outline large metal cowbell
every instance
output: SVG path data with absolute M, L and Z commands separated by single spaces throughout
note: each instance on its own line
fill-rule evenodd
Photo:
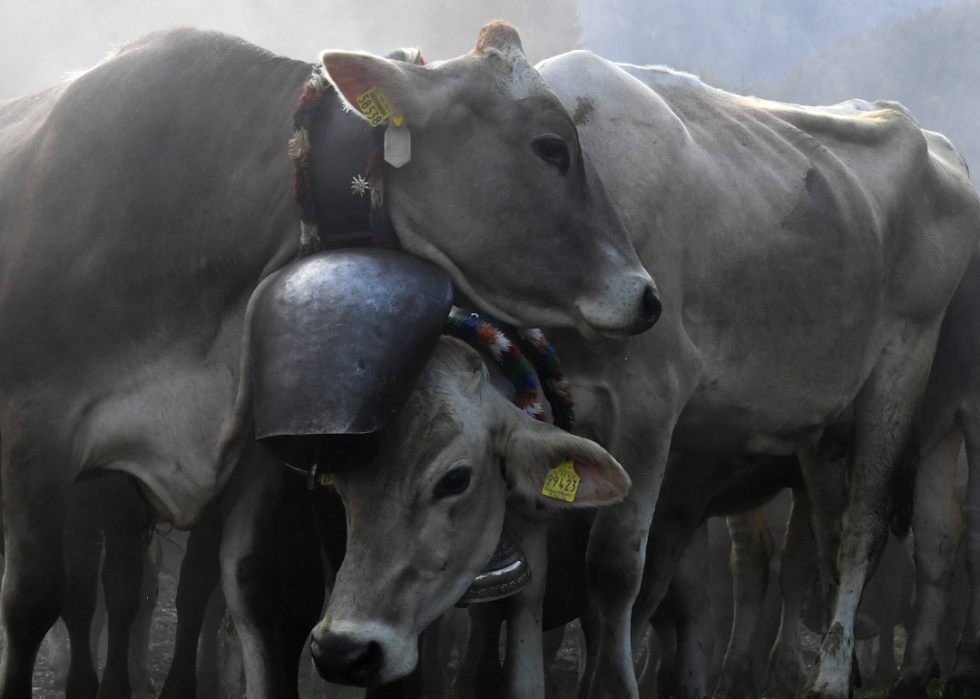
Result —
M 452 305 L 453 290 L 451 280 L 441 268 L 405 253 L 388 250 L 361 248 L 318 253 L 288 265 L 263 291 L 256 301 L 250 326 L 256 438 L 288 465 L 307 471 L 342 471 L 371 460 L 378 452 L 379 434 L 403 406 L 437 342 Z

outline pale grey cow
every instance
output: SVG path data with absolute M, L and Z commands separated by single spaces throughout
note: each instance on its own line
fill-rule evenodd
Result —
M 848 697 L 854 620 L 864 583 L 873 571 L 889 524 L 907 528 L 911 490 L 904 479 L 917 456 L 911 427 L 928 375 L 943 314 L 980 236 L 980 198 L 970 184 L 964 160 L 943 136 L 923 130 L 899 104 L 854 102 L 829 107 L 806 108 L 732 95 L 670 70 L 618 66 L 586 52 L 574 52 L 540 63 L 539 72 L 572 112 L 584 148 L 597 167 L 644 264 L 655 274 L 664 298 L 664 317 L 656 330 L 634 339 L 588 343 L 562 331 L 549 334 L 570 373 L 578 407 L 578 431 L 604 444 L 629 473 L 633 486 L 625 502 L 599 511 L 589 546 L 590 583 L 601 620 L 600 647 L 590 697 L 637 697 L 630 648 L 653 610 L 632 609 L 643 568 L 645 543 L 670 447 L 731 457 L 798 454 L 815 507 L 829 497 L 819 483 L 822 461 L 816 445 L 825 429 L 848 412 L 855 424 L 854 464 L 839 556 L 840 575 L 831 577 L 835 603 L 831 626 L 808 684 L 808 697 Z M 343 607 L 329 610 L 314 639 L 330 645 L 333 620 L 343 620 L 341 636 L 356 639 L 378 678 L 391 679 L 409 671 L 415 662 L 408 637 L 392 643 L 387 626 L 366 622 L 373 614 L 342 572 L 337 580 Z M 352 507 L 351 522 L 363 543 L 344 562 L 354 571 L 389 532 L 367 516 L 390 511 L 406 517 L 429 517 L 434 501 L 415 490 L 373 485 L 371 508 Z M 416 618 L 432 618 L 447 607 L 458 586 L 428 567 L 424 587 L 447 592 L 417 596 L 437 606 L 412 612 Z M 376 569 L 389 594 L 397 594 L 415 548 L 386 549 L 392 572 Z M 448 550 L 462 536 L 482 555 L 493 535 L 481 527 L 479 538 L 445 520 L 438 536 Z M 429 439 L 432 463 L 444 463 L 443 443 L 420 427 L 406 442 Z M 544 681 L 527 680 L 510 688 L 518 696 L 535 697 Z M 530 673 L 540 667 L 540 649 L 524 648 L 535 662 L 525 666 Z M 400 649 L 390 658 L 379 652 L 382 643 Z M 341 490 L 351 499 L 356 476 Z M 540 600 L 523 602 L 533 616 Z M 571 254 L 553 260 L 559 269 Z M 643 622 L 631 630 L 631 617 Z
M 333 476 L 346 508 L 349 526 L 346 554 L 335 581 L 326 615 L 313 631 L 312 656 L 322 676 L 330 681 L 372 686 L 386 683 L 411 673 L 417 662 L 418 635 L 460 598 L 494 552 L 506 520 L 508 531 L 520 545 L 533 571 L 530 585 L 509 601 L 505 686 L 509 695 L 544 697 L 540 604 L 544 589 L 546 561 L 544 521 L 557 509 L 606 506 L 624 499 L 630 482 L 620 465 L 597 444 L 530 417 L 490 382 L 489 374 L 478 352 L 458 340 L 444 336 L 427 365 L 401 416 L 385 437 L 378 458 L 369 466 Z M 550 470 L 571 460 L 580 479 L 574 499 L 567 501 L 544 496 L 542 490 Z
M 842 536 L 835 613 L 806 690 L 810 696 L 848 696 L 854 620 L 863 585 L 874 569 L 893 510 L 891 494 L 897 466 L 915 456 L 909 446 L 916 406 L 926 384 L 942 316 L 980 236 L 980 201 L 961 157 L 943 136 L 923 130 L 899 104 L 854 102 L 827 108 L 805 108 L 731 95 L 670 71 L 618 67 L 582 51 L 546 61 L 539 68 L 571 110 L 581 109 L 580 136 L 605 180 L 644 263 L 656 275 L 666 302 L 662 326 L 649 336 L 604 348 L 553 336 L 565 361 L 581 406 L 580 425 L 595 434 L 631 475 L 634 484 L 627 502 L 599 513 L 589 549 L 593 589 L 603 621 L 603 637 L 591 697 L 636 695 L 628 653 L 631 604 L 642 569 L 642 550 L 632 547 L 648 528 L 668 447 L 728 455 L 798 453 L 812 499 L 821 501 L 812 476 L 822 468 L 815 444 L 827 426 L 852 409 L 857 437 L 848 507 Z
M 7 567 L 1 596 L 6 642 L 0 674 L 0 698 L 29 697 L 35 651 L 59 613 L 65 590 L 62 537 L 68 490 L 75 479 L 102 468 L 131 474 L 160 515 L 182 528 L 190 527 L 219 492 L 225 534 L 221 552 L 225 596 L 242 638 L 250 698 L 286 695 L 274 641 L 274 604 L 264 597 L 275 568 L 264 563 L 275 549 L 266 523 L 273 514 L 282 466 L 252 441 L 251 385 L 243 367 L 243 331 L 252 292 L 298 254 L 299 223 L 289 151 L 295 106 L 311 74 L 311 64 L 277 56 L 225 34 L 182 28 L 154 34 L 130 44 L 92 70 L 44 92 L 0 104 L 0 425 Z M 423 67 L 351 52 L 325 52 L 325 72 L 346 96 L 381 87 L 412 136 L 411 162 L 385 172 L 387 203 L 405 249 L 444 266 L 468 297 L 484 309 L 524 325 L 559 324 L 596 336 L 620 337 L 649 328 L 660 309 L 655 288 L 581 147 L 571 115 L 523 56 L 514 30 L 499 22 L 488 26 L 474 52 L 457 59 Z M 339 97 L 327 91 L 312 121 L 309 163 L 321 234 L 368 230 L 368 200 L 351 191 L 374 145 L 363 113 L 343 111 Z M 559 268 L 552 262 L 573 251 Z

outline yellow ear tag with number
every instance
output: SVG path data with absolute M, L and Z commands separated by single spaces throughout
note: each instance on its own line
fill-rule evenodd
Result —
M 319 476 L 319 484 L 322 486 L 334 486 L 334 479 L 329 475 L 325 474 Z
M 371 126 L 375 127 L 381 124 L 389 117 L 391 110 L 391 105 L 384 92 L 380 87 L 374 86 L 357 98 L 357 103 L 365 117 L 369 120 Z
M 559 465 L 548 472 L 542 490 L 542 495 L 567 502 L 574 502 L 581 479 L 575 470 L 573 460 L 562 461 Z

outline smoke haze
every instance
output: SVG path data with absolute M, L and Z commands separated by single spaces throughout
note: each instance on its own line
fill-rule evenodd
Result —
M 157 29 L 185 23 L 235 34 L 282 55 L 312 62 L 324 48 L 359 49 L 381 54 L 402 46 L 418 46 L 431 61 L 469 52 L 482 25 L 493 18 L 507 19 L 520 28 L 526 52 L 532 62 L 581 46 L 613 60 L 642 64 L 661 64 L 695 72 L 708 82 L 727 89 L 806 104 L 836 102 L 851 98 L 899 100 L 911 109 L 923 126 L 946 133 L 974 164 L 980 159 L 980 31 L 980 0 L 951 3 L 947 0 L 506 0 L 424 0 L 417 2 L 330 0 L 164 0 L 52 0 L 41 5 L 31 0 L 4 0 L 0 5 L 0 100 L 31 93 L 54 84 L 70 72 L 91 67 L 122 44 Z
M 28 0 L 4 0 L 0 5 L 0 100 L 34 92 L 54 84 L 70 72 L 90 67 L 121 45 L 157 29 L 187 24 L 234 34 L 277 53 L 312 62 L 323 48 L 356 49 L 382 54 L 403 46 L 418 46 L 429 60 L 454 57 L 472 50 L 481 27 L 490 20 L 504 17 L 520 28 L 528 59 L 534 61 L 581 46 L 575 0 L 546 0 L 531 2 L 504 0 L 493 2 L 431 0 L 424 2 L 309 0 L 204 0 L 54 0 L 41 4 Z

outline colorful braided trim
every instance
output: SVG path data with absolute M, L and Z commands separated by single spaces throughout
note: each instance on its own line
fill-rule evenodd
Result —
M 555 425 L 567 431 L 572 431 L 575 423 L 574 402 L 572 398 L 571 387 L 563 366 L 554 349 L 541 330 L 534 328 L 516 331 L 530 348 L 529 355 L 542 384 L 542 389 L 551 407 Z
M 546 421 L 546 416 L 541 403 L 538 376 L 545 379 L 544 392 L 550 403 L 556 426 L 569 432 L 574 424 L 574 407 L 567 378 L 554 350 L 539 330 L 517 331 L 522 335 L 527 332 L 534 343 L 528 353 L 522 352 L 518 343 L 511 340 L 503 324 L 479 314 L 455 308 L 445 324 L 445 333 L 458 338 L 472 346 L 484 348 L 503 370 L 515 388 L 514 404 L 535 419 Z
M 300 230 L 299 257 L 303 258 L 320 251 L 323 247 L 319 235 L 316 219 L 316 208 L 309 162 L 310 140 L 310 128 L 317 107 L 329 83 L 320 66 L 314 66 L 311 78 L 305 85 L 293 116 L 293 136 L 289 143 L 289 152 L 294 168 L 294 196 L 300 207 Z

